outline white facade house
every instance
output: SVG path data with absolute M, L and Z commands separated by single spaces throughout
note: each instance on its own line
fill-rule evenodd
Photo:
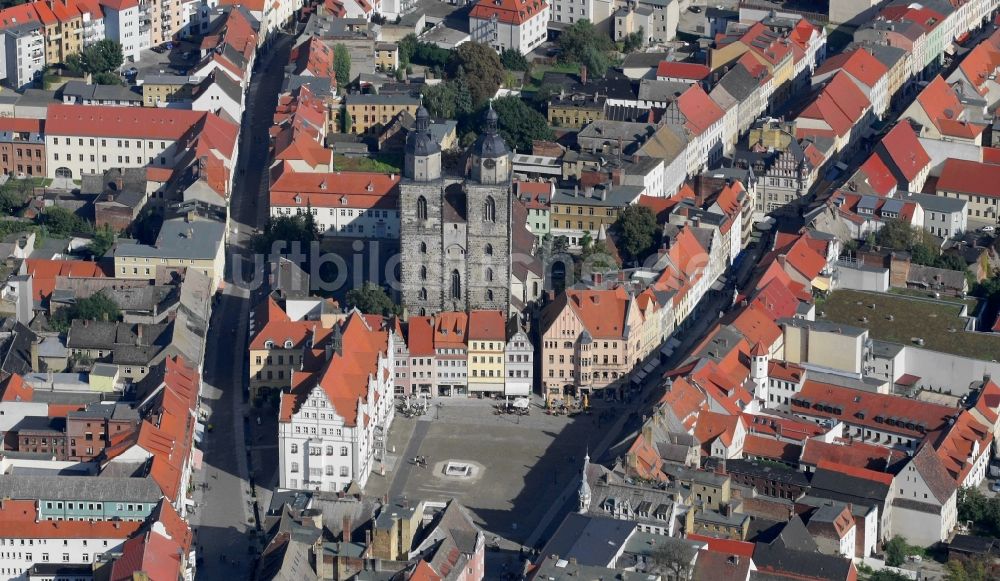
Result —
M 0 579 L 28 579 L 28 570 L 37 563 L 70 564 L 91 564 L 103 553 L 120 550 L 128 534 L 135 531 L 136 527 L 107 522 L 53 522 L 49 521 L 33 522 L 28 521 L 6 531 L 0 537 Z
M 515 50 L 523 54 L 527 54 L 543 42 L 547 36 L 547 26 L 550 14 L 550 8 L 544 0 L 481 0 L 470 12 L 469 20 L 472 40 L 491 46 L 498 52 L 505 50 Z
M 519 329 L 507 339 L 505 347 L 505 356 L 506 362 L 505 367 L 506 375 L 504 389 L 504 396 L 529 396 L 533 390 L 533 363 L 534 348 L 527 334 L 521 329 Z
M 25 24 L 9 27 L 3 30 L 3 37 L 2 50 L 4 65 L 0 70 L 5 76 L 5 84 L 17 90 L 31 83 L 40 76 L 46 65 L 45 46 L 42 25 L 37 22 L 30 22 Z
M 91 106 L 55 104 L 48 107 L 45 137 L 48 177 L 66 177 L 78 179 L 84 173 L 102 173 L 107 169 L 117 167 L 142 167 L 147 166 L 173 168 L 177 160 L 193 146 L 196 139 L 205 136 L 204 146 L 211 149 L 213 154 L 226 160 L 227 168 L 235 162 L 237 126 L 205 112 L 142 107 Z M 217 130 L 196 135 L 192 130 L 202 121 Z
M 104 9 L 104 28 L 106 37 L 121 44 L 125 62 L 137 62 L 141 51 L 150 47 L 148 30 L 143 34 L 140 29 L 139 0 L 101 0 L 101 4 Z
M 584 0 L 580 1 L 568 0 L 551 0 L 550 20 L 570 25 L 580 20 L 589 20 L 601 32 L 609 33 L 612 25 L 612 17 L 616 8 L 616 3 L 611 0 Z
M 398 175 L 357 172 L 346 173 L 300 172 L 286 172 L 278 178 L 270 188 L 270 213 L 272 217 L 300 215 L 310 210 L 321 233 L 327 236 L 398 239 L 400 234 L 400 213 L 398 207 Z
M 193 93 L 190 108 L 196 111 L 202 111 L 223 114 L 231 120 L 238 123 L 241 121 L 243 110 L 244 94 L 239 84 L 226 75 L 213 74 L 197 86 Z
M 294 371 L 291 392 L 282 395 L 279 418 L 279 464 L 280 486 L 284 488 L 335 491 L 345 490 L 352 482 L 363 487 L 371 473 L 383 460 L 385 439 L 394 416 L 394 342 L 392 333 L 371 327 L 364 317 L 355 312 L 341 325 L 342 332 L 334 332 L 326 349 L 328 359 L 323 370 L 314 374 Z

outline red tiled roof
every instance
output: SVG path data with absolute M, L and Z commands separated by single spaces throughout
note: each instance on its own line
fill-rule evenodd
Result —
M 920 142 L 916 132 L 908 120 L 904 119 L 895 125 L 881 140 L 881 148 L 887 156 L 891 162 L 900 172 L 907 181 L 912 181 L 916 179 L 919 173 L 929 165 L 931 161 L 930 157 Z
M 826 266 L 826 262 L 825 258 L 811 248 L 804 238 L 800 238 L 797 242 L 790 247 L 783 255 L 786 263 L 793 268 L 804 277 L 809 280 L 816 278 Z
M 361 315 L 354 313 L 342 324 L 342 351 L 334 353 L 327 363 L 325 369 L 317 374 L 304 374 L 303 381 L 293 386 L 290 393 L 283 394 L 278 421 L 288 422 L 315 386 L 319 387 L 347 426 L 354 427 L 367 418 L 358 418 L 358 401 L 367 399 L 369 377 L 376 372 L 379 354 L 386 354 L 389 332 L 372 328 Z
M 785 361 L 774 360 L 769 362 L 768 373 L 769 377 L 793 383 L 799 383 L 805 375 L 805 369 L 799 365 Z
M 874 430 L 896 433 L 919 439 L 945 425 L 958 411 L 954 408 L 908 398 L 869 392 L 824 383 L 807 379 L 801 391 L 792 403 L 792 413 L 815 417 L 830 418 L 868 427 Z M 817 406 L 825 406 L 839 409 L 841 413 L 829 412 Z M 913 425 L 911 429 L 900 423 Z M 924 425 L 924 430 L 917 429 L 919 425 Z M 807 401 L 808 407 L 800 404 Z
M 31 22 L 40 22 L 39 14 L 36 11 L 34 3 L 27 3 L 16 6 L 13 6 L 0 11 L 0 30 L 20 25 Z M 44 3 L 37 3 L 42 4 L 44 8 Z
M 103 278 L 106 274 L 97 263 L 88 261 L 68 260 L 26 259 L 26 274 L 32 278 L 34 298 L 37 302 L 48 298 L 52 293 L 55 287 L 57 277 L 88 278 L 94 277 Z
M 583 325 L 593 338 L 621 338 L 625 327 L 628 310 L 629 298 L 627 293 L 621 286 L 611 290 L 585 290 L 569 289 L 565 292 L 568 304 L 580 319 Z
M 780 282 L 772 279 L 763 285 L 753 298 L 750 303 L 768 314 L 773 321 L 780 318 L 791 317 L 797 312 L 799 301 L 789 289 Z
M 154 531 L 149 531 L 144 534 L 137 535 L 124 543 L 121 556 L 115 560 L 111 568 L 110 581 L 130 581 L 134 579 L 165 580 L 174 580 L 182 577 L 180 547 L 178 543 Z
M 11 520 L 7 520 L 6 505 L 11 501 L 4 501 L 4 510 L 0 511 L 0 530 L 3 530 L 5 538 L 25 539 L 125 539 L 140 529 L 143 523 L 134 521 L 68 521 L 42 520 L 35 522 L 29 522 L 19 515 L 15 515 Z
M 21 118 L 13 117 L 0 117 L 0 131 L 9 131 L 17 133 L 42 133 L 43 129 L 44 120 L 40 119 Z
M 793 416 L 762 415 L 743 413 L 742 415 L 747 425 L 748 433 L 765 436 L 769 438 L 787 441 L 791 440 L 797 445 L 801 446 L 808 438 L 823 434 L 827 430 L 813 422 Z
M 868 185 L 872 188 L 873 191 L 882 196 L 889 196 L 898 186 L 896 178 L 877 153 L 873 153 L 861 166 L 860 168 L 867 180 Z
M 888 73 L 888 69 L 865 49 L 860 47 L 828 58 L 814 71 L 814 76 L 820 76 L 836 71 L 843 70 L 866 86 L 873 87 L 884 76 Z
M 707 550 L 722 553 L 744 557 L 751 558 L 755 547 L 754 543 L 727 539 L 723 539 L 701 535 L 693 533 L 688 533 L 685 538 L 689 540 L 702 542 L 708 545 Z
M 84 105 L 50 104 L 47 111 L 46 135 L 81 137 L 113 137 L 179 140 L 198 122 L 211 113 L 195 111 L 149 107 L 125 107 Z
M 893 477 L 891 474 L 850 465 L 839 463 L 824 459 L 820 459 L 817 465 L 817 468 L 841 473 L 851 477 L 877 482 L 887 486 L 892 485 Z
M 463 312 L 442 312 L 432 318 L 433 337 L 435 348 L 442 347 L 446 347 L 463 349 L 466 345 L 468 330 L 468 314 Z
M 1000 198 L 1000 165 L 987 164 L 959 159 L 949 158 L 944 163 L 937 184 L 937 194 L 944 192 Z
M 677 98 L 676 102 L 679 109 L 685 117 L 685 125 L 694 135 L 701 135 L 724 116 L 724 112 L 709 96 L 700 85 L 695 84 L 689 88 Z
M 916 97 L 917 102 L 923 109 L 926 115 L 939 131 L 945 133 L 940 121 L 947 120 L 956 121 L 963 115 L 964 109 L 956 93 L 945 81 L 941 76 L 937 74 Z
M 899 450 L 852 440 L 840 440 L 834 443 L 830 443 L 810 437 L 804 444 L 800 462 L 814 467 L 824 460 L 847 465 L 856 466 L 875 471 L 884 471 L 907 457 L 905 453 Z
M 864 93 L 842 73 L 837 73 L 824 88 L 823 92 L 830 96 L 834 102 L 853 124 L 858 122 L 866 111 L 871 105 Z
M 16 402 L 20 401 L 27 402 L 33 401 L 33 388 L 28 383 L 24 382 L 23 377 L 18 374 L 10 374 L 4 382 L 0 383 L 0 401 L 5 402 Z
M 743 451 L 745 455 L 749 456 L 769 459 L 784 462 L 797 462 L 802 449 L 799 445 L 769 437 L 764 437 L 750 434 L 745 437 Z
M 500 311 L 474 310 L 469 312 L 469 323 L 468 336 L 469 340 L 501 341 L 502 342 L 506 340 L 506 323 L 503 315 Z
M 990 76 L 995 74 L 1000 64 L 1000 33 L 994 32 L 991 36 L 973 48 L 960 62 L 959 68 L 980 94 L 985 96 L 988 91 L 987 83 Z
M 118 12 L 137 7 L 139 4 L 138 0 L 99 0 L 101 5 Z
M 410 356 L 425 356 L 434 354 L 433 331 L 431 317 L 414 316 L 409 318 L 408 323 L 408 327 L 407 346 Z
M 516 26 L 523 25 L 531 19 L 544 11 L 547 5 L 543 0 L 480 0 L 473 8 L 469 14 L 469 19 L 490 20 L 495 17 L 500 22 Z
M 739 416 L 719 413 L 705 410 L 699 416 L 695 428 L 694 435 L 702 445 L 710 444 L 712 440 L 719 438 L 722 442 L 727 447 L 731 444 L 738 425 L 742 424 L 744 420 Z
M 672 380 L 671 389 L 662 396 L 660 403 L 670 408 L 679 421 L 683 423 L 686 429 L 693 427 L 701 410 L 708 403 L 704 394 L 683 377 L 678 377 Z
M 705 79 L 711 74 L 711 70 L 706 66 L 701 64 L 669 61 L 661 61 L 657 67 L 656 76 L 661 77 L 684 79 L 696 81 L 700 81 Z
M 270 203 L 272 207 L 308 207 L 337 208 L 337 207 L 369 209 L 373 208 L 394 209 L 397 205 L 399 176 L 368 172 L 342 172 L 326 173 L 285 171 L 281 175 L 270 188 Z
M 732 322 L 732 326 L 736 328 L 746 339 L 750 344 L 758 344 L 769 348 L 776 344 L 782 336 L 782 331 L 771 317 L 763 310 L 752 305 L 743 310 L 737 318 Z

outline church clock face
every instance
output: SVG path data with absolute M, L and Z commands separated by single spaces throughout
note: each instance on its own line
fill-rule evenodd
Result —
M 483 164 L 486 169 L 494 169 L 496 165 L 496 162 L 492 159 L 488 159 L 484 160 Z

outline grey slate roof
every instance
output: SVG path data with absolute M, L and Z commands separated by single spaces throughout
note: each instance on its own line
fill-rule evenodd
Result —
M 612 562 L 636 527 L 634 522 L 602 517 L 595 517 L 572 513 L 567 516 L 542 550 L 542 555 L 558 555 L 562 559 L 575 558 L 579 565 L 605 567 Z
M 225 227 L 223 223 L 212 220 L 195 220 L 188 222 L 182 219 L 173 219 L 164 222 L 155 244 L 150 246 L 128 241 L 120 242 L 114 252 L 116 256 L 130 257 L 173 258 L 211 260 L 216 257 L 217 251 L 224 238 Z
M 76 476 L 18 476 L 17 475 L 0 475 L 0 498 L 28 500 L 76 500 L 116 502 L 155 502 L 162 498 L 162 492 L 151 478 L 135 478 Z

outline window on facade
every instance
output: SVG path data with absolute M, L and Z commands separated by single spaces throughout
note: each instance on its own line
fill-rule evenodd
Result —
M 340 455 L 343 456 L 347 456 L 348 454 L 348 449 L 346 446 L 342 446 L 340 449 Z
M 291 472 L 294 473 L 298 473 L 299 471 L 299 463 L 297 462 L 292 462 L 291 465 Z
M 290 449 L 290 453 L 294 454 L 298 453 L 298 444 L 292 443 Z
M 421 266 L 419 271 L 420 279 L 422 280 L 426 280 L 427 278 L 427 269 L 425 266 Z
M 420 220 L 427 220 L 427 202 L 425 196 L 420 196 L 417 200 L 417 218 Z
M 496 204 L 494 198 L 488 195 L 484 203 L 484 208 L 483 217 L 485 221 L 490 222 L 496 222 Z
M 494 274 L 492 269 L 490 268 L 486 268 L 485 274 L 485 278 L 487 282 L 492 282 L 494 279 Z
M 451 297 L 455 299 L 460 299 L 462 295 L 461 288 L 461 275 L 457 269 L 452 271 L 451 280 Z
M 492 256 L 493 254 L 493 248 L 491 244 L 487 243 L 485 246 L 484 251 L 486 255 L 488 255 Z
M 344 466 L 343 465 L 340 469 L 340 476 L 342 477 L 346 477 L 349 475 L 349 471 L 348 467 Z

